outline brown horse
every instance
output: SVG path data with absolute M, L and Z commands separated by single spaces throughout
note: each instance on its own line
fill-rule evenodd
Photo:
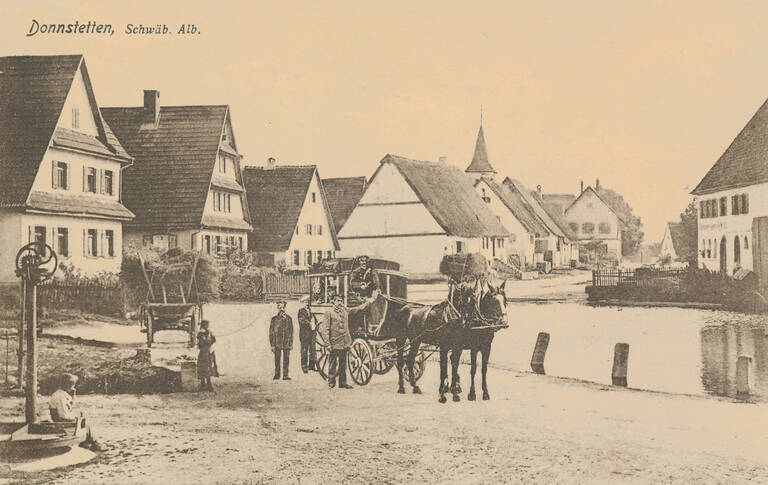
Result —
M 496 288 L 488 284 L 488 291 L 481 296 L 476 315 L 469 319 L 469 333 L 463 341 L 462 349 L 458 349 L 459 359 L 462 350 L 467 349 L 471 351 L 471 385 L 467 398 L 472 401 L 476 400 L 475 389 L 475 377 L 477 365 L 477 355 L 480 351 L 482 358 L 482 400 L 489 400 L 490 396 L 488 390 L 486 377 L 492 342 L 496 331 L 507 326 L 505 282 Z M 454 400 L 458 400 L 455 393 Z
M 444 392 L 448 389 L 447 380 L 447 352 L 458 346 L 455 342 L 462 330 L 468 317 L 472 317 L 475 313 L 477 288 L 464 283 L 452 286 L 452 291 L 447 299 L 434 306 L 425 306 L 414 304 L 406 304 L 399 311 L 387 333 L 395 337 L 398 350 L 398 360 L 397 364 L 399 376 L 398 393 L 404 393 L 403 354 L 407 342 L 409 350 L 405 362 L 413 392 L 418 394 L 422 391 L 415 382 L 413 368 L 415 357 L 422 343 L 434 345 L 440 348 L 440 358 L 441 380 L 440 388 L 441 400 L 444 400 Z M 458 374 L 459 353 L 452 361 L 454 377 Z

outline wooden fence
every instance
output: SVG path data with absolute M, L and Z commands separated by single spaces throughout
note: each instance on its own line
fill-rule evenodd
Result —
M 671 269 L 665 270 L 649 268 L 640 268 L 637 270 L 623 270 L 619 269 L 603 270 L 593 270 L 592 275 L 592 285 L 596 287 L 617 286 L 635 286 L 648 287 L 657 285 L 660 281 L 665 281 L 673 283 L 679 283 L 686 271 L 685 269 Z
M 53 281 L 42 285 L 38 289 L 38 297 L 41 304 L 47 311 L 52 311 L 64 309 L 75 309 L 85 312 L 106 315 L 120 315 L 123 310 L 123 304 L 120 286 L 107 286 L 95 284 L 66 284 Z
M 267 274 L 264 278 L 264 292 L 265 296 L 274 295 L 304 295 L 309 293 L 309 279 L 305 273 L 293 274 L 288 274 L 283 273 L 279 274 Z

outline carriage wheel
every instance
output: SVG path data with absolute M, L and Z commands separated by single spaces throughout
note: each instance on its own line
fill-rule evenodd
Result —
M 373 374 L 373 352 L 368 342 L 360 338 L 355 338 L 347 354 L 347 366 L 350 375 L 356 384 L 362 386 L 367 384 L 370 380 Z
M 330 350 L 330 343 L 326 340 L 318 325 L 315 331 L 314 351 L 317 373 L 325 380 L 327 380 L 328 374 Z
M 376 348 L 376 357 L 374 360 L 374 366 L 373 371 L 375 374 L 382 375 L 390 371 L 394 366 L 397 360 L 397 347 L 395 342 L 386 342 Z
M 415 377 L 415 381 L 418 381 L 423 375 L 425 368 L 427 358 L 423 350 L 420 350 L 416 355 L 414 359 L 414 366 L 413 366 Z M 407 364 L 407 360 L 403 364 L 403 374 L 405 379 L 410 382 L 410 375 Z

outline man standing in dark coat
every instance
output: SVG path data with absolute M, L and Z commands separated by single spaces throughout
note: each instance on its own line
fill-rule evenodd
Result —
M 314 339 L 314 332 L 311 323 L 314 317 L 311 311 L 309 297 L 302 301 L 306 304 L 300 308 L 298 312 L 298 320 L 300 328 L 301 360 L 302 372 L 307 373 L 309 369 L 315 371 Z
M 274 353 L 275 361 L 275 369 L 274 380 L 280 379 L 280 371 L 281 353 L 282 357 L 283 380 L 290 380 L 289 373 L 289 358 L 293 340 L 293 323 L 291 317 L 285 312 L 286 304 L 285 300 L 277 302 L 278 314 L 272 317 L 270 327 L 269 335 L 270 345 Z
M 329 388 L 333 388 L 336 384 L 336 379 L 338 376 L 339 388 L 351 390 L 352 386 L 348 385 L 346 379 L 346 374 L 347 354 L 352 342 L 352 340 L 349 330 L 349 311 L 344 307 L 342 295 L 335 294 L 332 300 L 333 306 L 329 311 L 325 313 L 323 334 L 330 346 L 328 381 Z

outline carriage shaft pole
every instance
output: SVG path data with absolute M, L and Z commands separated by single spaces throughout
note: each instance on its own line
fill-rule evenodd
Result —
M 26 423 L 28 424 L 37 422 L 37 357 L 36 353 L 37 321 L 37 298 L 36 285 L 33 284 L 29 285 L 30 310 L 27 321 L 27 333 L 26 337 L 27 345 L 27 373 L 25 393 L 26 394 L 25 411 Z

